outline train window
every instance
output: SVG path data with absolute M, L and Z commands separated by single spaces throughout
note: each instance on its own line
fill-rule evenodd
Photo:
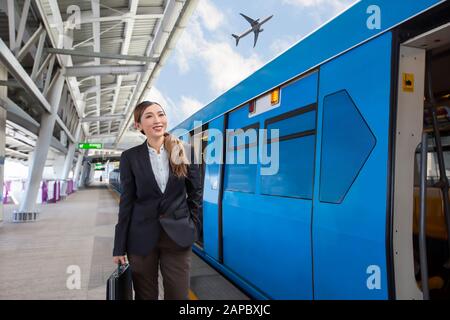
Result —
M 324 98 L 323 107 L 323 118 L 321 163 L 320 185 L 319 198 L 321 202 L 341 203 L 348 191 L 360 172 L 376 144 L 376 139 L 357 107 L 347 92 L 344 90 L 329 95 Z
M 428 146 L 427 169 L 427 179 L 428 183 L 432 186 L 439 182 L 440 178 L 439 169 L 439 164 L 438 160 L 437 149 L 434 136 L 433 137 L 432 133 L 428 140 Z M 441 141 L 444 160 L 445 171 L 448 179 L 450 179 L 450 136 L 447 136 L 448 132 L 443 131 L 441 134 Z M 414 185 L 419 187 L 420 171 L 420 144 L 416 151 L 415 167 L 414 176 Z
M 268 134 L 267 144 L 268 150 L 268 156 L 271 157 L 271 149 L 272 141 L 270 135 L 270 129 L 279 129 L 279 167 L 278 172 L 274 175 L 261 175 L 261 194 L 312 199 L 314 165 L 316 126 L 316 104 L 306 106 L 267 120 L 265 122 L 266 133 Z
M 257 123 L 241 128 L 241 130 L 235 129 L 227 134 L 226 143 L 226 162 L 225 171 L 224 190 L 231 191 L 254 193 L 255 191 L 255 182 L 257 165 L 258 147 L 258 138 L 259 124 Z

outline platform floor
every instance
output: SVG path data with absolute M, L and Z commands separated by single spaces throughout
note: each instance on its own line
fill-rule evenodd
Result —
M 16 205 L 4 205 L 4 221 L 0 227 L 0 299 L 80 299 L 105 300 L 106 280 L 115 268 L 112 262 L 114 227 L 117 221 L 118 203 L 118 195 L 104 184 L 80 190 L 56 204 L 46 204 L 36 206 L 40 213 L 36 222 L 13 223 L 11 217 Z M 192 252 L 191 285 L 190 299 L 248 299 L 245 295 L 200 259 Z M 72 274 L 68 272 L 72 266 L 79 267 L 81 278 L 80 289 L 68 289 L 66 283 Z M 160 299 L 163 299 L 163 289 L 160 280 Z

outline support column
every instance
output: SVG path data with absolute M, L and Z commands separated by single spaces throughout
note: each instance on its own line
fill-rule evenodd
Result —
M 47 99 L 52 109 L 50 114 L 48 113 L 43 114 L 41 118 L 41 123 L 38 138 L 32 160 L 29 165 L 29 169 L 25 195 L 18 211 L 22 213 L 33 212 L 35 209 L 35 204 L 40 184 L 52 137 L 58 109 L 64 85 L 64 77 L 61 72 L 61 70 L 59 70 L 54 83 L 47 95 Z
M 82 166 L 82 164 L 84 156 L 84 150 L 80 150 L 77 161 L 74 173 L 74 189 L 78 189 L 78 188 L 80 184 L 79 182 L 80 178 L 80 174 Z
M 66 156 L 61 178 L 63 180 L 67 179 L 69 174 L 70 169 L 72 166 L 74 156 L 77 145 L 80 139 L 81 133 L 81 122 L 80 122 L 76 130 L 75 137 L 74 135 L 75 140 L 74 142 L 70 142 L 69 145 L 68 152 Z
M 3 220 L 3 193 L 4 171 L 5 152 L 6 118 L 6 109 L 0 106 L 0 222 L 4 221 Z M 7 70 L 4 66 L 0 64 L 0 80 L 5 81 L 7 80 Z M 0 98 L 7 98 L 7 86 L 0 86 Z
M 83 166 L 82 173 L 81 177 L 80 186 L 85 187 L 86 187 L 90 179 L 91 173 L 91 164 L 86 161 L 85 161 Z

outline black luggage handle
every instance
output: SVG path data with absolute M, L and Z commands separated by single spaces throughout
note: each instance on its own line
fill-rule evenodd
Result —
M 127 263 L 123 264 L 122 265 L 120 259 L 117 265 L 117 275 L 120 275 L 121 269 L 122 266 L 122 270 L 123 268 L 124 270 L 127 265 Z

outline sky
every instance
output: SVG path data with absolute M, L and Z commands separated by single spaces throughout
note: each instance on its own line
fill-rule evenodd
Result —
M 230 0 L 200 0 L 185 30 L 153 85 L 152 89 L 145 99 L 160 102 L 166 110 L 169 121 L 168 126 L 169 130 L 228 90 L 326 22 L 356 2 L 356 0 L 256 0 L 249 1 Z M 273 14 L 273 18 L 263 25 L 264 30 L 259 36 L 257 45 L 253 49 L 253 33 L 240 40 L 239 46 L 235 47 L 235 41 L 231 34 L 239 34 L 247 30 L 251 25 L 238 14 L 242 13 L 254 19 L 267 17 Z

